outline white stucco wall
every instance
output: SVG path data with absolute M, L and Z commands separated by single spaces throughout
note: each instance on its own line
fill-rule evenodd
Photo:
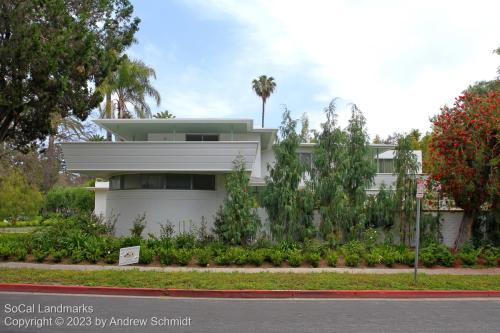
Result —
M 174 225 L 176 232 L 190 231 L 201 224 L 202 217 L 204 217 L 210 230 L 213 224 L 213 218 L 218 208 L 222 204 L 225 195 L 223 175 L 216 175 L 216 191 L 180 190 L 121 190 L 109 191 L 107 197 L 107 205 L 106 209 L 108 217 L 117 216 L 116 230 L 116 235 L 130 235 L 130 229 L 135 218 L 139 215 L 145 213 L 147 222 L 146 228 L 143 234 L 145 237 L 149 233 L 159 234 L 160 230 L 160 224 L 165 224 L 168 222 Z
M 95 193 L 95 206 L 94 211 L 95 215 L 99 216 L 100 215 L 105 216 L 106 214 L 107 194 L 107 190 L 96 190 Z

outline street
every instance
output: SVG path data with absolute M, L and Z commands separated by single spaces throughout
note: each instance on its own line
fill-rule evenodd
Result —
M 500 325 L 500 299 L 380 300 L 341 299 L 323 300 L 301 300 L 297 299 L 275 300 L 229 299 L 182 299 L 135 297 L 17 293 L 0 293 L 0 332 L 143 332 L 259 332 L 463 332 L 497 332 Z

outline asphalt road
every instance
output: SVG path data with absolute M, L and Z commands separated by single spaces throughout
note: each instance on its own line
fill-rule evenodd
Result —
M 94 296 L 18 293 L 0 293 L 0 332 L 205 332 L 407 332 L 500 332 L 500 299 L 394 300 L 262 300 L 236 299 L 186 299 Z

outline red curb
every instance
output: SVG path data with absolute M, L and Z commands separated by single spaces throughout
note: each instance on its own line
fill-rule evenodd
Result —
M 131 296 L 158 296 L 181 297 L 216 298 L 408 298 L 462 298 L 485 297 L 500 297 L 500 291 L 456 290 L 223 290 L 187 289 L 132 288 L 106 287 L 82 286 L 48 285 L 26 284 L 16 284 L 0 283 L 0 291 L 76 294 L 116 295 Z

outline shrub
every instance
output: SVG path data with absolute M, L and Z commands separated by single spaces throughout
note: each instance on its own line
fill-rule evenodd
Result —
M 192 251 L 189 249 L 176 249 L 178 250 L 174 250 L 175 262 L 175 263 L 179 265 L 184 266 L 188 265 L 192 259 L 193 255 Z
M 356 267 L 359 265 L 360 261 L 360 256 L 356 253 L 349 253 L 344 257 L 345 265 L 349 267 Z
M 278 267 L 281 266 L 281 265 L 285 258 L 285 254 L 280 250 L 276 249 L 277 250 L 271 250 L 269 253 L 269 257 L 270 261 L 273 265 Z
M 35 250 L 34 252 L 33 250 L 33 255 L 36 261 L 40 263 L 42 263 L 47 258 L 48 254 L 46 251 L 40 250 Z
M 375 250 L 373 250 L 369 253 L 367 253 L 364 257 L 365 263 L 366 261 L 367 266 L 372 267 L 382 262 L 382 256 L 379 251 Z
M 337 266 L 338 258 L 338 254 L 334 251 L 329 251 L 326 255 L 326 259 L 328 266 L 332 267 L 336 267 Z
M 196 244 L 196 238 L 195 234 L 183 232 L 176 236 L 175 239 L 174 243 L 176 248 L 181 249 L 191 249 L 195 248 Z
M 9 245 L 8 244 L 4 244 L 0 243 L 0 259 L 4 260 L 8 260 L 11 255 L 11 249 Z
M 304 259 L 304 257 L 300 250 L 293 250 L 289 252 L 288 258 L 289 264 L 293 267 L 298 267 L 303 263 Z
M 0 220 L 9 219 L 16 221 L 20 217 L 31 217 L 37 215 L 43 204 L 43 196 L 39 191 L 30 185 L 28 183 L 24 175 L 17 171 L 12 171 L 5 177 L 0 179 Z
M 366 251 L 364 244 L 359 241 L 355 240 L 354 241 L 350 241 L 346 244 L 342 245 L 341 250 L 344 256 L 346 256 L 350 254 L 355 254 L 359 257 L 362 258 Z
M 143 215 L 140 214 L 134 219 L 132 227 L 130 230 L 131 234 L 132 237 L 141 239 L 142 238 L 142 234 L 145 228 L 147 223 L 145 213 L 141 214 Z
M 321 256 L 319 253 L 313 252 L 311 252 L 306 255 L 307 261 L 312 267 L 318 267 L 321 260 Z
M 59 213 L 65 216 L 69 216 L 78 213 L 91 213 L 94 209 L 94 194 L 91 190 L 81 187 L 55 187 L 48 191 L 46 197 L 45 210 L 48 212 Z
M 211 253 L 210 249 L 205 248 L 203 249 L 199 249 L 196 253 L 197 263 L 199 266 L 206 267 L 210 263 L 211 257 Z
M 142 264 L 146 264 L 144 265 L 150 264 L 153 260 L 153 251 L 145 246 L 141 246 L 139 254 L 139 263 Z
M 261 266 L 265 260 L 266 253 L 265 249 L 255 249 L 257 250 L 250 251 L 248 255 L 248 262 L 256 266 Z
M 52 259 L 55 263 L 59 263 L 61 262 L 63 258 L 67 257 L 68 254 L 66 250 L 64 249 L 57 250 L 53 249 L 51 249 L 50 252 Z
M 397 251 L 390 247 L 387 247 L 383 249 L 382 254 L 382 258 L 381 262 L 388 267 L 391 267 L 396 263 L 399 256 L 399 254 Z
M 116 250 L 115 252 L 110 252 L 105 255 L 104 260 L 107 264 L 116 264 L 119 260 L 119 254 Z
M 486 266 L 492 267 L 493 266 L 497 265 L 497 261 L 498 262 L 500 263 L 499 258 L 500 260 L 500 255 L 499 251 L 492 247 L 488 246 L 488 247 L 483 248 L 480 255 L 485 261 Z
M 81 250 L 77 249 L 78 250 L 74 250 L 71 255 L 71 261 L 73 264 L 77 264 L 83 262 L 85 259 L 85 255 Z
M 26 249 L 18 247 L 13 249 L 12 254 L 13 255 L 15 260 L 18 261 L 25 261 L 26 257 L 28 253 Z
M 165 265 L 169 265 L 173 264 L 176 260 L 176 256 L 175 249 L 171 248 L 164 248 L 160 250 L 159 255 L 160 260 L 161 264 Z
M 398 263 L 405 264 L 411 267 L 413 267 L 415 262 L 415 252 L 412 251 L 406 248 L 404 248 L 399 251 Z
M 451 253 L 447 247 L 441 244 L 433 243 L 422 249 L 420 258 L 425 267 L 431 267 L 435 265 L 440 265 L 448 267 L 452 266 L 455 260 L 454 256 Z
M 477 258 L 480 254 L 481 253 L 481 249 L 476 249 L 470 244 L 465 244 L 459 252 L 457 256 L 461 261 L 464 266 L 473 266 L 477 263 Z

